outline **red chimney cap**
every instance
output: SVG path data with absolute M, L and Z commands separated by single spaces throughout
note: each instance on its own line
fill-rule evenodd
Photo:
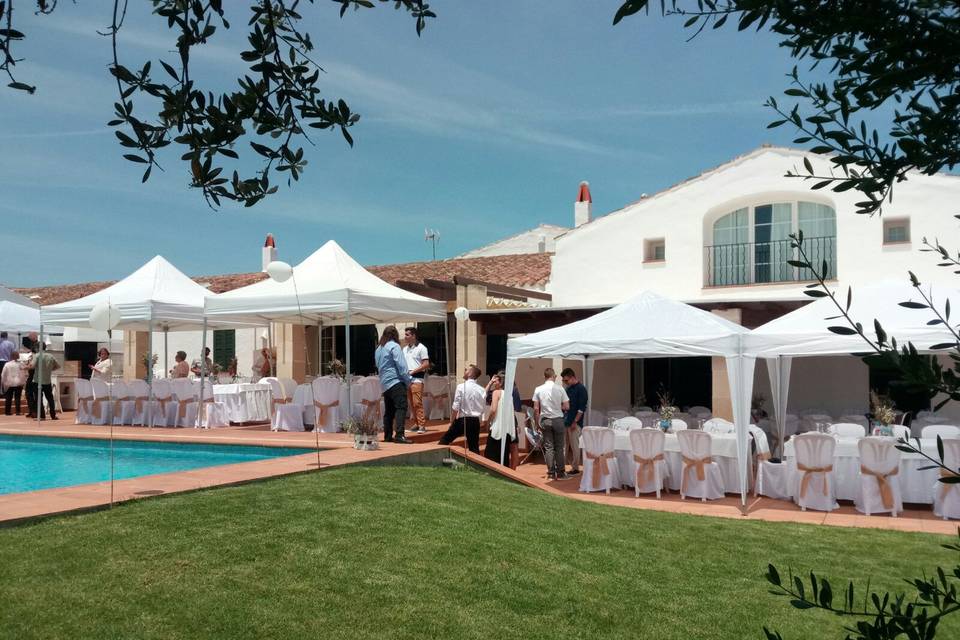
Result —
M 586 181 L 582 181 L 579 186 L 579 190 L 577 200 L 577 202 L 592 202 L 592 200 L 589 187 L 589 183 Z
M 264 247 L 267 248 L 276 248 L 274 237 L 272 233 L 268 233 L 265 240 Z

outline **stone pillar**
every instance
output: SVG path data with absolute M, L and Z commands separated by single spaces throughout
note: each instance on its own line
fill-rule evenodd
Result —
M 726 362 L 725 357 L 712 357 L 712 412 L 714 416 L 732 421 L 733 417 L 729 383 L 727 375 Z M 741 320 L 742 310 L 738 308 L 722 310 L 713 310 L 712 313 L 738 324 L 742 324 Z
M 123 380 L 145 379 L 147 375 L 147 369 L 142 359 L 143 354 L 148 353 L 149 333 L 145 331 L 123 331 L 124 344 L 123 367 Z M 153 351 L 159 354 L 156 344 Z M 159 349 L 162 350 L 162 344 Z
M 301 325 L 278 323 L 272 324 L 273 337 L 277 355 L 276 370 L 276 376 L 282 378 L 291 378 L 301 383 L 305 380 L 306 372 L 305 341 L 305 326 Z
M 456 322 L 456 369 L 452 373 L 459 378 L 468 364 L 475 364 L 485 372 L 486 362 L 486 336 L 481 334 L 478 323 L 470 319 L 466 323 Z M 459 285 L 457 289 L 457 307 L 462 306 L 470 310 L 480 310 L 486 308 L 487 293 L 485 285 Z

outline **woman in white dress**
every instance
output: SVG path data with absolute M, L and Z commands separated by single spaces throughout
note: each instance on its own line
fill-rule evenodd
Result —
M 112 378 L 112 361 L 108 349 L 102 347 L 98 353 L 98 361 L 94 364 L 88 365 L 91 370 L 91 377 L 95 379 L 99 379 L 109 383 Z

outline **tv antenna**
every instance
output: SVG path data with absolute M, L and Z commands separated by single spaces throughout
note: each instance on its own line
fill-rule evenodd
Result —
M 425 228 L 424 232 L 424 236 L 425 242 L 431 242 L 432 246 L 432 258 L 434 261 L 437 259 L 436 252 L 437 244 L 440 239 L 440 233 L 438 230 Z

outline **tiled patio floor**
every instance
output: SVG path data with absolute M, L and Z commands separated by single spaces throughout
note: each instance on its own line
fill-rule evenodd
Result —
M 665 493 L 659 501 L 653 494 L 635 498 L 632 490 L 612 491 L 610 495 L 579 493 L 579 476 L 566 481 L 546 481 L 544 464 L 528 463 L 513 471 L 492 463 L 481 456 L 468 454 L 470 462 L 523 484 L 569 498 L 624 507 L 730 518 L 887 529 L 955 535 L 959 523 L 935 518 L 929 505 L 912 505 L 896 519 L 887 515 L 863 516 L 848 503 L 832 513 L 811 511 L 803 512 L 790 502 L 750 496 L 745 510 L 741 508 L 740 498 L 731 496 L 718 501 L 681 500 L 677 493 Z M 114 438 L 121 439 L 314 448 L 319 443 L 321 468 L 331 468 L 349 464 L 398 461 L 411 456 L 435 456 L 445 448 L 434 443 L 445 427 L 435 423 L 427 435 L 413 437 L 420 441 L 410 445 L 384 443 L 378 451 L 357 451 L 352 448 L 353 438 L 346 434 L 272 432 L 264 425 L 207 430 L 130 427 L 113 427 Z M 114 502 L 156 495 L 247 482 L 265 478 L 309 471 L 317 468 L 317 454 L 301 455 L 122 480 L 114 482 Z M 0 523 L 74 510 L 101 507 L 110 503 L 110 482 L 92 484 L 0 496 Z M 38 423 L 22 417 L 0 416 L 0 433 L 88 438 L 108 437 L 109 428 L 73 424 L 73 413 L 65 413 L 61 420 Z M 451 447 L 456 455 L 463 457 L 463 445 Z

